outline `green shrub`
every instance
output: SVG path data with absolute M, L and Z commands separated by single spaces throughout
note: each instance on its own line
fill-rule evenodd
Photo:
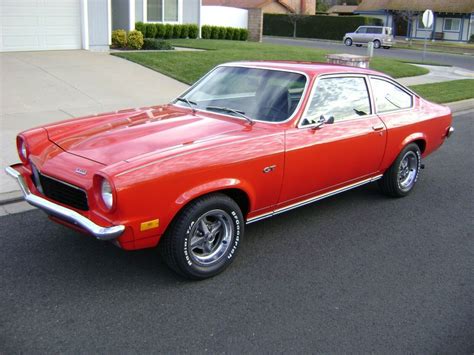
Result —
M 180 38 L 188 38 L 189 29 L 189 25 L 185 24 L 181 25 L 181 31 Z
M 139 31 L 143 34 L 144 38 L 146 35 L 146 25 L 142 22 L 136 22 L 135 25 L 135 30 Z
M 470 43 L 474 43 L 474 35 L 473 33 L 470 37 L 469 42 Z
M 115 48 L 125 48 L 127 45 L 127 35 L 126 31 L 122 29 L 120 29 L 112 31 L 112 39 L 111 37 L 112 42 L 112 46 Z
M 173 26 L 173 38 L 180 38 L 182 29 L 182 26 L 178 24 L 177 24 Z
M 146 35 L 145 33 L 144 37 L 149 38 L 155 38 L 157 30 L 157 29 L 154 23 L 148 23 L 146 24 L 145 25 L 145 29 Z
M 145 38 L 144 40 L 143 47 L 141 47 L 145 50 L 172 50 L 173 48 L 169 41 L 157 39 Z
M 128 38 L 127 42 L 128 48 L 137 50 L 141 49 L 144 43 L 143 34 L 139 31 L 133 30 L 128 33 Z
M 198 37 L 199 31 L 199 27 L 197 25 L 193 24 L 189 24 L 188 27 L 188 37 L 191 39 L 196 39 Z
M 375 25 L 380 26 L 384 24 L 380 19 L 362 16 L 335 16 L 313 15 L 306 15 L 297 17 L 296 26 L 296 36 L 303 38 L 317 38 L 337 40 L 342 40 L 345 33 L 352 32 L 362 25 Z M 270 14 L 264 14 L 263 31 L 263 35 L 284 36 L 292 37 L 294 28 L 288 15 Z
M 165 27 L 164 31 L 164 35 L 163 38 L 168 39 L 169 39 L 173 37 L 173 25 L 169 24 L 166 24 Z
M 239 36 L 238 40 L 245 41 L 247 41 L 249 35 L 249 31 L 246 29 L 239 29 Z
M 225 35 L 225 39 L 228 40 L 232 40 L 233 38 L 234 33 L 234 29 L 230 27 L 227 27 L 226 30 Z
M 220 35 L 220 27 L 218 26 L 211 26 L 211 39 L 219 39 Z
M 223 27 L 219 26 L 218 29 L 219 32 L 218 37 L 220 39 L 226 39 L 227 28 L 225 27 Z
M 211 38 L 212 30 L 211 26 L 207 25 L 205 25 L 201 27 L 201 37 L 204 39 L 209 39 Z
M 162 38 L 164 37 L 165 29 L 165 25 L 161 23 L 156 23 L 155 25 L 156 29 L 156 33 L 155 38 Z

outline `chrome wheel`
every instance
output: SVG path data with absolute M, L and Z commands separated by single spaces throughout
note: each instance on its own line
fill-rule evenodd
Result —
M 401 189 L 405 191 L 410 190 L 416 181 L 419 165 L 418 156 L 412 151 L 408 151 L 402 158 L 399 166 L 398 175 L 398 182 Z
M 190 232 L 190 238 L 188 250 L 190 255 L 193 260 L 203 265 L 208 266 L 213 264 L 220 260 L 226 253 L 231 246 L 234 230 L 232 217 L 226 212 L 220 209 L 216 209 L 207 212 L 198 218 L 196 222 L 194 223 Z

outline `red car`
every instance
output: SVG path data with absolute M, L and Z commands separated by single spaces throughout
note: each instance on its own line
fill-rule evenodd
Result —
M 387 76 L 371 70 L 315 63 L 281 62 L 239 62 L 217 66 L 180 97 L 168 105 L 126 110 L 59 122 L 23 132 L 17 138 L 18 150 L 22 163 L 7 168 L 7 173 L 17 179 L 27 202 L 47 212 L 52 220 L 90 234 L 101 240 L 109 240 L 126 250 L 156 247 L 160 243 L 161 254 L 172 269 L 188 278 L 203 279 L 223 271 L 235 257 L 244 233 L 245 225 L 377 180 L 383 192 L 393 197 L 403 197 L 411 192 L 419 176 L 422 158 L 436 150 L 453 131 L 451 113 L 449 108 L 428 102 Z

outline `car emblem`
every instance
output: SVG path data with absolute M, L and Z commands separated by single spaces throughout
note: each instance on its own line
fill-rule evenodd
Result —
M 87 174 L 87 170 L 85 169 L 80 168 L 76 168 L 75 171 L 76 173 L 81 175 L 85 175 Z

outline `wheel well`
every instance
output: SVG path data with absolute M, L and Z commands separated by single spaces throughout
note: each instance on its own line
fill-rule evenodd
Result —
M 422 154 L 424 153 L 426 146 L 426 142 L 422 139 L 418 139 L 420 140 L 415 140 L 413 143 L 417 144 Z
M 227 189 L 216 191 L 218 193 L 222 193 L 228 196 L 234 200 L 239 206 L 242 212 L 242 214 L 245 218 L 248 212 L 249 212 L 250 202 L 247 194 L 242 190 L 234 188 L 229 188 L 231 189 Z

